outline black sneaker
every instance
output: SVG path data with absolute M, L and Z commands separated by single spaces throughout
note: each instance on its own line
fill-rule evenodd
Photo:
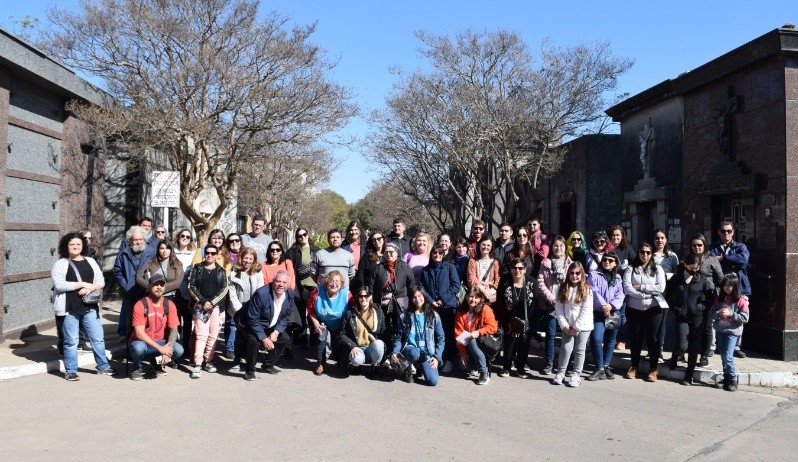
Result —
M 484 372 L 480 372 L 479 374 L 479 378 L 477 382 L 477 385 L 486 385 L 491 380 L 487 371 Z
M 231 360 L 234 359 L 235 355 L 233 350 L 229 350 L 225 352 L 224 357 Z
M 116 376 L 118 372 L 114 369 L 110 367 L 109 367 L 102 371 L 98 371 L 97 375 L 108 376 Z
M 542 375 L 551 375 L 553 371 L 553 364 L 546 364 L 546 365 L 542 371 L 541 372 Z
M 668 368 L 672 370 L 677 368 L 678 366 L 678 359 L 676 356 L 672 356 L 670 360 L 669 359 Z
M 725 385 L 724 386 L 724 390 L 726 391 L 733 392 L 737 391 L 738 387 L 736 378 L 733 380 L 727 381 Z
M 282 371 L 274 366 L 268 366 L 262 368 L 262 372 L 263 372 L 274 375 L 281 373 Z
M 746 353 L 741 350 L 735 350 L 733 354 L 734 357 L 739 358 L 745 358 L 747 357 Z
M 255 372 L 253 371 L 246 371 L 244 375 L 244 379 L 247 381 L 254 381 L 256 377 Z
M 701 357 L 699 364 L 700 367 L 708 367 L 709 365 L 709 361 L 707 357 L 703 356 L 704 357 Z
M 412 368 L 413 367 L 409 367 L 405 370 L 404 375 L 404 380 L 408 383 L 414 383 L 414 374 Z
M 615 377 L 614 374 L 609 366 L 605 366 L 604 370 L 606 378 L 609 380 L 614 380 Z
M 508 369 L 502 369 L 498 374 L 499 377 L 509 377 L 510 374 Z
M 144 376 L 144 372 L 142 368 L 139 368 L 132 371 L 131 372 L 129 376 L 130 379 L 135 381 L 142 380 Z
M 595 381 L 602 380 L 606 379 L 606 375 L 604 371 L 604 369 L 598 369 L 590 375 L 587 379 L 589 381 Z
M 77 373 L 71 373 L 67 372 L 66 374 L 65 372 L 65 379 L 68 381 L 79 381 L 80 379 Z
M 692 376 L 687 376 L 681 380 L 680 383 L 682 385 L 687 386 L 691 386 L 694 384 L 694 380 Z

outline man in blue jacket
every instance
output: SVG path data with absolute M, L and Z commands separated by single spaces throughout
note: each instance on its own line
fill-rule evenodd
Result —
M 133 307 L 135 303 L 146 295 L 146 291 L 137 285 L 136 278 L 138 270 L 156 256 L 156 250 L 148 245 L 145 237 L 146 231 L 141 226 L 133 226 L 126 232 L 127 245 L 120 247 L 114 264 L 113 271 L 116 281 L 122 291 L 122 303 L 117 331 L 120 338 L 120 343 L 126 343 L 131 332 L 128 331 Z
M 717 241 L 710 246 L 709 253 L 717 257 L 719 261 L 724 274 L 736 273 L 740 281 L 740 293 L 750 300 L 751 290 L 750 282 L 747 274 L 747 270 L 750 254 L 746 245 L 740 242 L 734 241 L 734 237 L 735 231 L 732 223 L 728 221 L 722 221 L 718 229 L 719 242 Z M 745 354 L 740 348 L 742 334 L 741 334 L 734 352 L 734 356 L 741 358 L 746 358 Z
M 282 372 L 275 367 L 277 362 L 282 356 L 290 338 L 286 332 L 290 319 L 290 314 L 295 302 L 295 293 L 288 290 L 290 276 L 286 271 L 280 270 L 276 274 L 271 285 L 264 286 L 256 290 L 249 302 L 242 307 L 240 323 L 246 344 L 246 353 L 245 380 L 250 381 L 255 380 L 255 366 L 260 347 L 263 346 L 267 353 L 263 365 L 263 371 L 270 374 L 277 374 Z

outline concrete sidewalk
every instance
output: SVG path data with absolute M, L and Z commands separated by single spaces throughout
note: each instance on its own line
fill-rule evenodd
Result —
M 57 336 L 54 328 L 17 340 L 11 340 L 0 344 L 0 380 L 6 380 L 30 375 L 63 371 L 63 361 L 58 357 L 56 347 Z M 740 385 L 775 387 L 798 387 L 798 362 L 784 362 L 749 353 L 748 357 L 743 359 L 735 358 Z M 105 333 L 107 357 L 123 358 L 125 345 L 118 343 L 116 329 L 121 303 L 117 301 L 105 301 L 101 312 Z M 705 383 L 715 383 L 722 380 L 722 367 L 719 355 L 714 355 L 710 360 L 710 367 L 697 369 L 694 376 L 695 380 Z M 613 367 L 619 375 L 629 368 L 629 350 L 617 350 L 612 362 Z M 659 366 L 660 378 L 669 378 L 673 380 L 682 380 L 684 373 L 684 363 L 680 363 L 677 369 L 671 370 L 662 362 Z M 78 351 L 79 368 L 93 369 L 94 359 L 92 351 Z M 541 350 L 537 348 L 533 340 L 532 356 L 538 356 L 529 360 L 532 365 L 539 363 Z M 592 372 L 592 359 L 588 353 L 585 371 Z M 648 369 L 645 359 L 641 365 L 643 370 Z M 665 353 L 665 357 L 670 359 L 670 353 Z

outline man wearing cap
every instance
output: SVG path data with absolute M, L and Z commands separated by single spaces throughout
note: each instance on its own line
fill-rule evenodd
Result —
M 166 282 L 164 276 L 160 273 L 154 273 L 149 279 L 149 285 L 148 294 L 134 305 L 132 316 L 132 332 L 129 345 L 129 349 L 133 370 L 130 375 L 130 380 L 141 380 L 144 376 L 142 361 L 149 359 L 156 375 L 166 375 L 165 364 L 171 364 L 182 356 L 184 351 L 182 346 L 176 342 L 180 322 L 176 307 L 173 302 L 163 297 Z M 162 358 L 162 363 L 158 364 L 155 359 L 159 354 Z
M 276 366 L 276 362 L 281 358 L 289 340 L 286 330 L 290 320 L 290 314 L 294 307 L 296 297 L 294 291 L 288 290 L 290 275 L 284 270 L 278 270 L 271 284 L 257 289 L 250 300 L 240 312 L 239 326 L 246 343 L 246 353 L 245 380 L 250 381 L 255 380 L 255 367 L 259 350 L 261 346 L 267 351 L 264 361 L 263 371 L 270 374 L 276 374 L 281 372 Z

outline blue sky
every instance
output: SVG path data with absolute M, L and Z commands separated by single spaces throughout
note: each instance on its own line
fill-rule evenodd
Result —
M 786 23 L 798 24 L 798 7 L 795 1 L 722 2 L 718 1 L 618 2 L 573 1 L 569 2 L 437 0 L 392 2 L 364 1 L 279 0 L 261 2 L 261 15 L 274 9 L 298 24 L 319 23 L 312 41 L 328 51 L 329 56 L 341 58 L 333 76 L 339 83 L 353 88 L 364 115 L 372 109 L 381 107 L 397 78 L 387 71 L 391 65 L 408 70 L 423 66 L 418 54 L 419 44 L 412 33 L 418 29 L 438 34 L 453 34 L 462 29 L 491 30 L 502 28 L 517 31 L 534 53 L 544 39 L 549 39 L 556 45 L 565 47 L 584 42 L 609 41 L 615 53 L 635 60 L 635 66 L 620 79 L 618 91 L 633 95 L 667 79 L 688 71 Z M 335 151 L 346 165 L 335 172 L 329 187 L 342 195 L 351 203 L 362 197 L 376 176 L 361 157 L 356 146 Z M 40 19 L 40 25 L 47 27 L 46 10 L 53 0 L 4 1 L 0 24 L 8 27 L 9 17 L 22 18 L 26 15 Z M 368 131 L 367 123 L 361 118 L 352 121 L 346 132 L 361 135 Z M 60 0 L 61 6 L 77 5 L 77 0 Z

